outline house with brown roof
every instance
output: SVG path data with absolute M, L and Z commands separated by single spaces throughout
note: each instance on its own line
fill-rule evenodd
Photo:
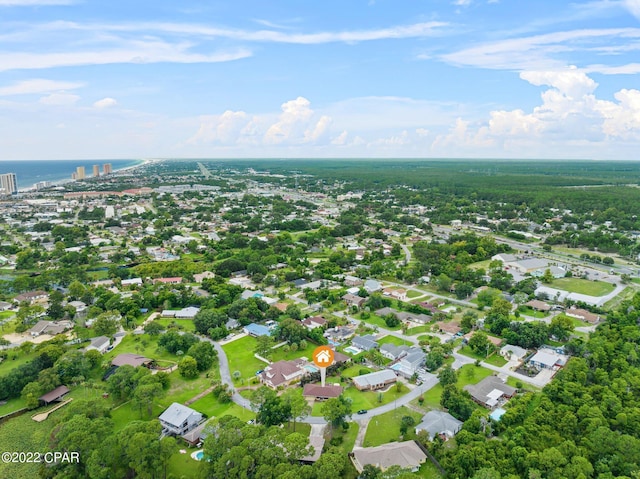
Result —
M 453 335 L 457 334 L 462 330 L 458 322 L 444 322 L 440 321 L 435 323 L 441 333 L 447 333 Z
M 326 319 L 320 316 L 313 316 L 315 317 L 310 317 L 303 320 L 302 323 L 305 327 L 311 330 L 319 327 L 321 328 L 325 327 L 327 323 Z
M 340 299 L 344 300 L 347 305 L 347 306 L 351 306 L 362 307 L 362 305 L 366 302 L 366 298 L 365 298 L 355 295 L 347 293 Z
M 525 303 L 525 306 L 528 306 L 536 311 L 547 312 L 551 309 L 550 305 L 542 301 L 535 299 Z
M 337 397 L 341 395 L 343 391 L 343 387 L 339 385 L 335 385 L 331 384 L 323 386 L 318 384 L 305 384 L 303 388 L 303 396 L 313 398 L 319 401 Z
M 113 358 L 112 363 L 113 366 L 118 366 L 129 365 L 134 367 L 143 366 L 147 367 L 151 364 L 153 360 L 137 354 L 131 353 L 123 353 Z
M 566 316 L 572 317 L 578 319 L 594 324 L 600 321 L 601 317 L 598 315 L 587 310 L 573 307 L 571 307 L 565 311 Z
M 271 364 L 264 369 L 258 376 L 261 382 L 269 387 L 275 389 L 279 387 L 288 385 L 300 380 L 307 372 L 298 362 L 282 360 Z
M 26 292 L 18 295 L 14 298 L 14 301 L 19 303 L 26 302 L 33 304 L 37 302 L 45 302 L 49 299 L 49 294 L 45 291 L 39 290 L 37 291 Z
M 70 391 L 68 387 L 63 385 L 57 387 L 51 391 L 38 398 L 40 402 L 41 401 L 46 405 L 50 404 L 51 402 L 63 400 L 64 396 Z

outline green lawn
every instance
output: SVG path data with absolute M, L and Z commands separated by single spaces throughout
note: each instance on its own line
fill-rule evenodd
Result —
M 51 429 L 53 425 L 51 421 L 46 421 L 39 423 L 32 420 L 30 414 L 25 414 L 8 421 L 0 426 L 0 451 L 5 452 L 47 451 Z M 4 478 L 21 479 L 28 479 L 39 477 L 40 464 L 32 463 L 25 464 L 13 463 L 6 463 L 0 460 L 0 477 Z
M 198 378 L 190 379 L 186 379 L 181 376 L 177 370 L 170 374 L 171 384 L 166 396 L 159 401 L 159 404 L 166 408 L 173 402 L 183 403 L 193 398 L 211 386 L 212 382 L 219 378 L 219 373 L 213 370 L 209 372 L 209 378 L 206 377 L 206 373 L 202 373 Z
M 126 353 L 135 353 L 153 359 L 163 359 L 173 361 L 180 359 L 175 355 L 168 352 L 157 344 L 158 336 L 151 336 L 146 334 L 138 335 L 128 334 L 117 347 L 104 355 L 105 361 L 110 361 L 119 354 Z
M 413 344 L 410 342 L 402 339 L 395 336 L 389 335 L 387 335 L 377 341 L 379 345 L 388 344 L 393 344 L 398 346 L 405 345 L 410 346 Z
M 133 408 L 131 402 L 128 402 L 116 408 L 111 410 L 111 416 L 114 422 L 114 429 L 117 431 L 124 429 L 130 422 L 138 420 L 147 421 L 155 419 L 167 408 L 163 407 L 156 403 L 153 404 L 153 412 L 151 416 L 148 416 L 146 410 L 142 411 Z
M 298 349 L 295 351 L 290 350 L 287 352 L 285 352 L 284 347 L 273 349 L 271 353 L 270 358 L 274 362 L 282 360 L 292 360 L 297 359 L 305 356 L 308 360 L 312 360 L 312 354 L 315 349 L 317 345 L 307 341 L 307 346 L 303 349 Z
M 26 405 L 26 401 L 21 398 L 14 398 L 6 401 L 6 404 L 0 406 L 0 416 L 22 409 Z
M 524 315 L 540 319 L 547 317 L 550 314 L 547 312 L 537 311 L 527 306 L 520 306 L 518 309 L 519 312 Z
M 615 288 L 613 284 L 600 281 L 591 281 L 579 278 L 560 278 L 558 279 L 554 279 L 550 286 L 559 289 L 566 291 L 593 296 L 603 296 L 613 291 Z
M 362 312 L 358 316 L 359 319 L 372 325 L 373 325 L 390 330 L 400 330 L 401 326 L 400 324 L 396 326 L 392 327 L 387 326 L 384 320 L 379 316 L 373 313 L 369 313 L 369 317 L 366 319 L 362 318 Z
M 3 311 L 1 312 L 0 313 L 0 320 L 3 320 L 9 318 L 14 315 L 15 315 L 15 312 L 11 311 Z
M 226 344 L 223 347 L 229 361 L 229 367 L 232 374 L 236 370 L 241 372 L 241 377 L 247 380 L 255 376 L 256 371 L 263 369 L 267 364 L 254 357 L 254 351 L 257 343 L 255 338 L 248 336 L 239 339 Z
M 413 290 L 408 290 L 407 293 L 407 297 L 411 299 L 419 297 L 424 296 L 424 293 Z
M 341 376 L 349 378 L 356 376 L 361 375 L 360 371 L 363 370 L 363 371 L 367 371 L 367 373 L 372 372 L 371 369 L 365 367 L 361 365 L 355 364 L 345 369 L 341 372 Z
M 433 325 L 431 324 L 425 324 L 427 325 L 416 326 L 418 327 L 409 328 L 406 333 L 406 335 L 410 335 L 408 336 L 424 333 L 431 333 L 432 331 Z
M 478 354 L 473 351 L 467 345 L 459 350 L 460 353 L 472 358 L 480 360 L 499 367 L 503 366 L 508 363 L 504 358 L 497 353 L 495 353 L 488 357 L 488 358 L 481 354 Z
M 27 354 L 22 353 L 18 350 L 9 350 L 8 357 L 0 362 L 0 376 L 7 374 L 11 370 L 35 358 L 38 355 L 34 352 Z
M 167 470 L 167 477 L 183 478 L 194 478 L 203 477 L 202 474 L 204 463 L 193 459 L 190 454 L 197 450 L 195 449 L 187 448 L 181 440 L 177 445 L 176 450 L 169 460 Z M 180 449 L 188 451 L 184 454 L 179 453 Z
M 342 444 L 339 446 L 346 452 L 351 452 L 354 446 L 357 436 L 359 429 L 358 423 L 354 422 L 349 422 L 349 427 L 345 433 L 341 428 L 337 429 L 333 432 L 333 437 L 336 438 L 337 437 L 342 438 Z
M 472 364 L 468 364 L 461 367 L 458 371 L 458 376 L 457 387 L 462 390 L 464 386 L 471 384 L 476 384 L 486 377 L 491 376 L 495 372 L 486 368 Z
M 192 320 L 184 319 L 163 318 L 154 320 L 154 322 L 159 324 L 167 329 L 172 328 L 176 328 L 179 330 L 189 332 L 195 332 L 195 326 Z
M 391 442 L 401 440 L 400 429 L 400 423 L 403 416 L 411 416 L 415 421 L 417 425 L 422 419 L 422 414 L 402 406 L 402 407 L 378 416 L 372 418 L 368 425 L 363 444 L 364 447 L 372 447 L 377 446 Z M 404 440 L 415 437 L 415 432 L 412 427 L 402 440 Z
M 207 394 L 206 396 L 191 404 L 190 407 L 205 414 L 210 418 L 218 418 L 227 415 L 235 416 L 244 421 L 246 421 L 255 418 L 255 413 L 239 406 L 232 402 L 222 404 L 211 394 Z
M 408 390 L 404 384 L 400 392 L 396 391 L 396 387 L 392 386 L 389 391 L 385 392 L 375 391 L 360 391 L 353 386 L 349 386 L 344 390 L 343 395 L 351 400 L 352 404 L 352 413 L 362 409 L 369 410 L 389 403 L 407 394 Z M 315 402 L 312 411 L 312 416 L 322 416 L 321 409 L 323 402 Z

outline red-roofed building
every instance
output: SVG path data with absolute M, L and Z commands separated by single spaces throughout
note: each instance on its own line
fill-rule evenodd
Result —
M 275 389 L 280 386 L 284 386 L 300 380 L 305 375 L 307 371 L 295 362 L 283 360 L 271 364 L 265 368 L 259 376 L 260 381 L 269 387 Z
M 330 385 L 322 386 L 318 384 L 305 384 L 303 390 L 303 396 L 308 397 L 312 397 L 316 400 L 325 400 L 338 397 L 343 391 L 343 387 L 339 385 Z

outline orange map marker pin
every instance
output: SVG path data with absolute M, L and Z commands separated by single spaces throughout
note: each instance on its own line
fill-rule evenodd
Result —
M 333 364 L 335 356 L 334 351 L 328 346 L 318 346 L 314 351 L 312 356 L 314 364 L 320 369 L 321 373 L 321 384 L 324 388 L 326 379 L 326 368 L 332 364 Z

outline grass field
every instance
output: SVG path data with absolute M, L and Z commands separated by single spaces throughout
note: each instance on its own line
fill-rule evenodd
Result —
M 407 293 L 407 297 L 411 299 L 413 299 L 419 297 L 424 296 L 424 293 L 419 292 L 414 290 L 408 290 Z
M 388 344 L 393 344 L 398 346 L 405 345 L 410 346 L 413 344 L 410 342 L 402 339 L 391 335 L 387 335 L 377 341 L 379 345 Z
M 9 452 L 46 451 L 48 447 L 48 440 L 53 424 L 50 420 L 38 423 L 31 419 L 31 414 L 27 414 L 14 418 L 0 426 L 0 451 L 5 452 Z M 23 464 L 13 463 L 6 463 L 0 460 L 0 477 L 4 478 L 19 479 L 28 479 L 39 477 L 39 472 L 40 464 L 34 463 Z
M 175 327 L 179 330 L 189 332 L 195 332 L 195 326 L 192 320 L 184 319 L 163 318 L 154 320 L 154 322 L 160 324 L 166 329 Z
M 187 453 L 181 454 L 177 448 L 175 452 L 171 457 L 168 463 L 167 472 L 167 477 L 186 478 L 194 478 L 203 477 L 204 463 L 200 461 L 197 461 L 191 458 L 191 453 L 197 449 L 186 449 Z
M 352 386 L 347 387 L 342 394 L 346 397 L 351 400 L 353 413 L 363 409 L 368 410 L 387 404 L 407 394 L 408 390 L 404 384 L 400 392 L 396 391 L 396 387 L 392 386 L 387 392 L 373 391 L 360 391 Z M 315 402 L 312 409 L 312 416 L 322 416 L 321 409 L 323 402 Z
M 402 407 L 375 417 L 370 420 L 364 439 L 363 446 L 368 447 L 378 446 L 390 442 L 400 440 L 400 425 L 402 417 L 409 416 L 413 418 L 417 424 L 422 420 L 422 414 L 402 406 Z M 414 438 L 416 433 L 412 427 L 409 432 L 405 435 L 404 440 Z
M 433 325 L 431 324 L 425 324 L 427 325 L 416 326 L 418 327 L 409 328 L 406 333 L 406 335 L 413 335 L 425 333 L 431 333 Z
M 549 314 L 548 312 L 537 311 L 527 306 L 519 306 L 518 311 L 522 314 L 527 316 L 536 318 L 541 319 L 546 317 L 550 315 Z
M 343 376 L 349 378 L 356 376 L 361 375 L 360 371 L 363 370 L 363 371 L 367 371 L 368 374 L 372 370 L 361 365 L 356 364 L 349 367 L 343 370 L 341 374 Z
M 566 291 L 593 296 L 603 296 L 611 292 L 615 289 L 614 285 L 601 281 L 591 281 L 579 278 L 560 278 L 558 279 L 554 279 L 550 286 L 559 289 Z
M 27 354 L 22 353 L 18 350 L 12 350 L 8 352 L 8 357 L 0 363 L 0 376 L 7 374 L 11 370 L 35 358 L 38 355 L 34 352 Z
M 232 402 L 222 404 L 211 394 L 207 394 L 206 396 L 191 404 L 190 407 L 205 414 L 210 418 L 218 418 L 227 415 L 235 416 L 244 421 L 246 421 L 255 418 L 255 413 L 239 406 Z
M 267 365 L 254 357 L 254 350 L 257 343 L 254 337 L 246 336 L 226 344 L 223 347 L 229 361 L 229 367 L 232 374 L 236 370 L 241 372 L 241 377 L 247 380 L 255 376 L 256 371 L 263 369 Z
M 157 338 L 146 334 L 140 335 L 136 335 L 128 334 L 117 347 L 104 355 L 105 361 L 110 361 L 119 354 L 126 353 L 135 353 L 153 359 L 162 359 L 176 361 L 178 357 L 168 352 L 157 344 Z
M 358 423 L 354 422 L 349 422 L 349 428 L 347 431 L 343 431 L 341 428 L 337 429 L 332 433 L 334 438 L 338 437 L 342 438 L 342 444 L 339 446 L 346 452 L 351 452 L 354 446 L 357 436 L 359 429 Z
M 504 358 L 497 353 L 495 353 L 488 357 L 488 358 L 481 354 L 480 355 L 471 350 L 467 345 L 459 350 L 460 353 L 465 355 L 474 359 L 478 359 L 485 362 L 499 367 L 503 366 L 508 363 Z
M 19 410 L 25 407 L 26 401 L 21 398 L 14 398 L 6 401 L 6 404 L 0 406 L 0 416 Z
M 379 316 L 373 313 L 369 313 L 369 317 L 366 319 L 362 318 L 362 313 L 358 314 L 358 318 L 367 323 L 376 326 L 390 330 L 400 330 L 402 326 L 400 324 L 396 326 L 392 327 L 387 326 L 384 320 Z

